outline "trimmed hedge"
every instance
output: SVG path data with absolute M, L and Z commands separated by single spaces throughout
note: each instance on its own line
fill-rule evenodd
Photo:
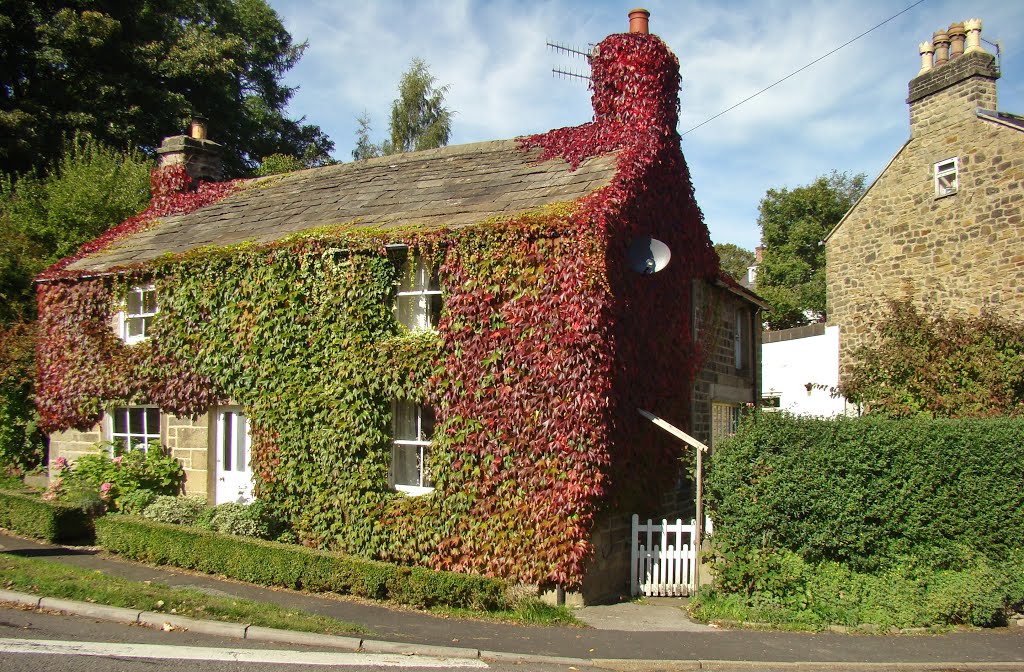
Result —
M 44 501 L 37 495 L 0 489 L 0 527 L 22 534 L 52 542 L 91 541 L 93 537 L 93 521 L 81 508 L 66 504 Z
M 429 570 L 421 567 L 407 567 L 287 544 L 219 534 L 197 528 L 166 524 L 127 515 L 108 515 L 96 521 L 96 536 L 98 544 L 110 551 L 132 559 L 222 575 L 258 585 L 279 586 L 316 592 L 333 592 L 375 599 L 386 599 L 419 607 L 444 606 L 493 610 L 507 608 L 506 592 L 508 585 L 502 580 L 474 575 Z
M 1024 419 L 961 420 L 887 419 L 872 416 L 829 420 L 792 416 L 782 413 L 760 413 L 747 418 L 735 436 L 715 450 L 706 479 L 709 507 L 715 523 L 715 545 L 725 552 L 781 549 L 795 552 L 808 562 L 836 561 L 856 571 L 875 572 L 912 559 L 934 569 L 957 569 L 978 554 L 1000 565 L 1024 547 Z

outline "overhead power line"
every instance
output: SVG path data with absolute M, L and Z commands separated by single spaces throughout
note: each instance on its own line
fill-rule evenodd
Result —
M 814 60 L 782 78 L 720 112 L 682 133 L 683 136 L 718 118 L 762 94 L 774 87 L 798 74 L 853 43 L 926 1 L 918 0 L 903 10 Z

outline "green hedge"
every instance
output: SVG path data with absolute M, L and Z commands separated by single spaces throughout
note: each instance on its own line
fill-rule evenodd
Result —
M 320 592 L 328 591 L 376 599 L 386 599 L 419 607 L 446 606 L 494 610 L 506 607 L 506 582 L 474 575 L 434 571 L 418 567 L 406 567 L 293 545 L 225 535 L 191 527 L 166 524 L 126 515 L 109 515 L 96 521 L 96 541 L 105 549 L 132 559 L 222 575 L 250 583 Z
M 52 542 L 91 541 L 93 537 L 93 521 L 81 508 L 65 504 L 48 502 L 35 495 L 7 490 L 0 490 L 0 527 L 25 535 Z
M 1024 419 L 963 420 L 891 419 L 869 417 L 829 420 L 799 417 L 778 413 L 761 413 L 746 419 L 735 436 L 714 451 L 706 478 L 709 509 L 714 520 L 716 545 L 727 552 L 760 549 L 792 550 L 808 562 L 837 561 L 857 571 L 879 571 L 910 559 L 936 569 L 954 569 L 980 555 L 995 563 L 1004 563 L 1024 546 Z

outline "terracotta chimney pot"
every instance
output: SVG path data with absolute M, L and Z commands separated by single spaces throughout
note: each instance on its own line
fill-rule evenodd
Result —
M 939 30 L 934 32 L 933 41 L 935 48 L 935 66 L 937 67 L 948 62 L 949 58 L 949 52 L 950 40 L 948 34 L 943 30 Z
M 975 53 L 973 52 L 985 53 L 984 49 L 981 45 L 981 39 L 982 21 L 979 19 L 970 19 L 964 22 L 964 27 L 967 33 L 967 45 L 964 53 Z
M 649 34 L 649 22 L 650 12 L 642 8 L 637 8 L 629 11 L 629 33 Z
M 923 42 L 919 44 L 919 48 L 922 64 L 918 76 L 919 76 L 931 70 L 933 66 L 934 45 L 930 42 Z
M 958 22 L 950 25 L 948 32 L 951 44 L 950 51 L 950 58 L 951 60 L 963 55 L 965 48 L 966 31 L 963 22 Z
M 191 122 L 190 133 L 190 137 L 201 140 L 207 139 L 208 118 L 200 115 L 194 115 Z

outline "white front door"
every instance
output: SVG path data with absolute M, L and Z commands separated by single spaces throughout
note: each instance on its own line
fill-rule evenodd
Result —
M 235 502 L 246 503 L 253 499 L 252 474 L 250 463 L 250 439 L 247 420 L 242 410 L 221 410 L 217 416 L 216 480 L 215 493 L 215 503 Z

